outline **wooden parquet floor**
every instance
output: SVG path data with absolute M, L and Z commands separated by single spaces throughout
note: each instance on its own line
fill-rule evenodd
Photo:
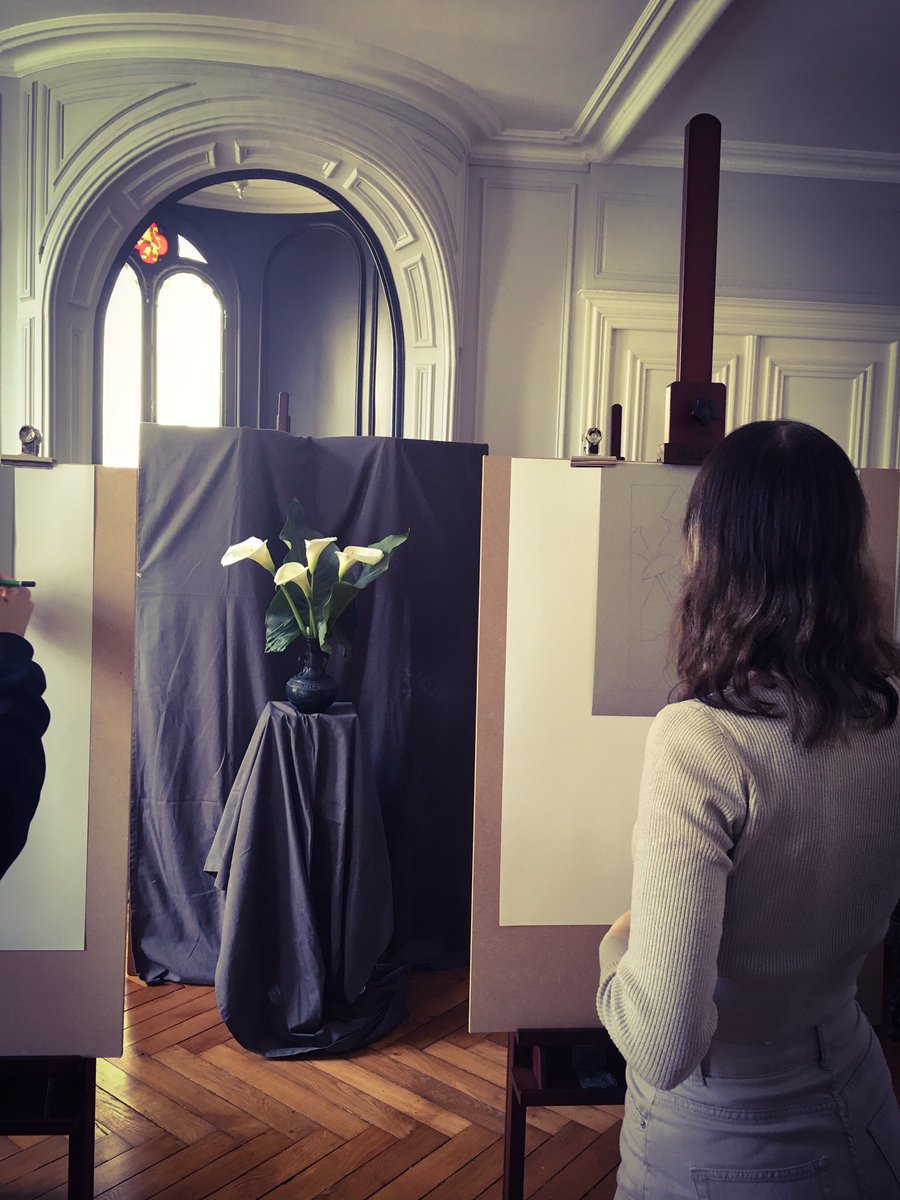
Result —
M 411 1018 L 380 1043 L 340 1058 L 270 1062 L 240 1048 L 220 1020 L 212 988 L 176 985 L 149 988 L 131 979 L 126 983 L 125 1050 L 123 1057 L 98 1061 L 95 1195 L 110 1200 L 305 1200 L 500 1200 L 504 1128 L 506 1036 L 467 1033 L 467 972 L 415 973 L 407 996 Z M 525 1194 L 535 1200 L 607 1200 L 614 1195 L 621 1107 L 529 1110 Z M 5 1200 L 66 1200 L 66 1139 L 57 1137 L 0 1137 L 0 1196 Z

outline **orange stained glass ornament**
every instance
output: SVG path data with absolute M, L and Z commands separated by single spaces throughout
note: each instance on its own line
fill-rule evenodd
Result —
M 168 240 L 159 230 L 157 224 L 153 221 L 134 246 L 143 262 L 149 264 L 156 263 L 160 257 L 164 256 L 168 250 Z

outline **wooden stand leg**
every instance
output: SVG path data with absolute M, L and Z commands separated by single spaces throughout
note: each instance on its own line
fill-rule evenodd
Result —
M 69 1136 L 68 1179 L 68 1200 L 94 1200 L 94 1148 L 96 1059 L 85 1059 L 82 1063 L 82 1072 L 80 1081 L 81 1101 L 79 1117 Z
M 504 1149 L 503 1200 L 523 1200 L 524 1188 L 526 1113 L 526 1107 L 519 1097 L 514 1084 L 513 1069 L 516 1064 L 516 1033 L 510 1033 L 508 1047 L 508 1064 L 506 1094 L 506 1111 Z

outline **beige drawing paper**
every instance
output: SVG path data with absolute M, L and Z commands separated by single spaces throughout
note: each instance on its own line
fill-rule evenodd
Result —
M 51 469 L 15 468 L 15 540 L 13 569 L 18 578 L 35 579 L 34 612 L 27 635 L 47 679 L 46 701 L 51 711 L 51 724 L 44 738 L 47 770 L 45 783 L 25 848 L 0 882 L 0 950 L 80 950 L 84 948 L 90 727 L 94 522 L 94 467 L 60 466 Z
M 593 710 L 596 715 L 653 716 L 663 707 L 676 677 L 669 659 L 669 622 L 684 577 L 681 529 L 687 498 L 698 468 L 641 464 L 628 465 L 606 472 L 600 512 L 599 560 L 596 591 L 596 645 Z

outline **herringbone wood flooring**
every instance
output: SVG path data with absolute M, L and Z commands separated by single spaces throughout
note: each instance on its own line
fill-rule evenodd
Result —
M 466 971 L 414 974 L 408 997 L 411 1018 L 379 1044 L 340 1058 L 270 1062 L 239 1048 L 219 1018 L 212 988 L 171 985 L 149 988 L 130 979 L 126 984 L 125 1054 L 98 1062 L 95 1195 L 110 1200 L 315 1200 L 499 1200 L 502 1169 L 506 1036 L 466 1032 Z M 529 1109 L 526 1194 L 536 1200 L 604 1200 L 615 1192 L 620 1108 Z M 64 1138 L 0 1137 L 0 1196 L 7 1200 L 66 1200 L 66 1142 Z

